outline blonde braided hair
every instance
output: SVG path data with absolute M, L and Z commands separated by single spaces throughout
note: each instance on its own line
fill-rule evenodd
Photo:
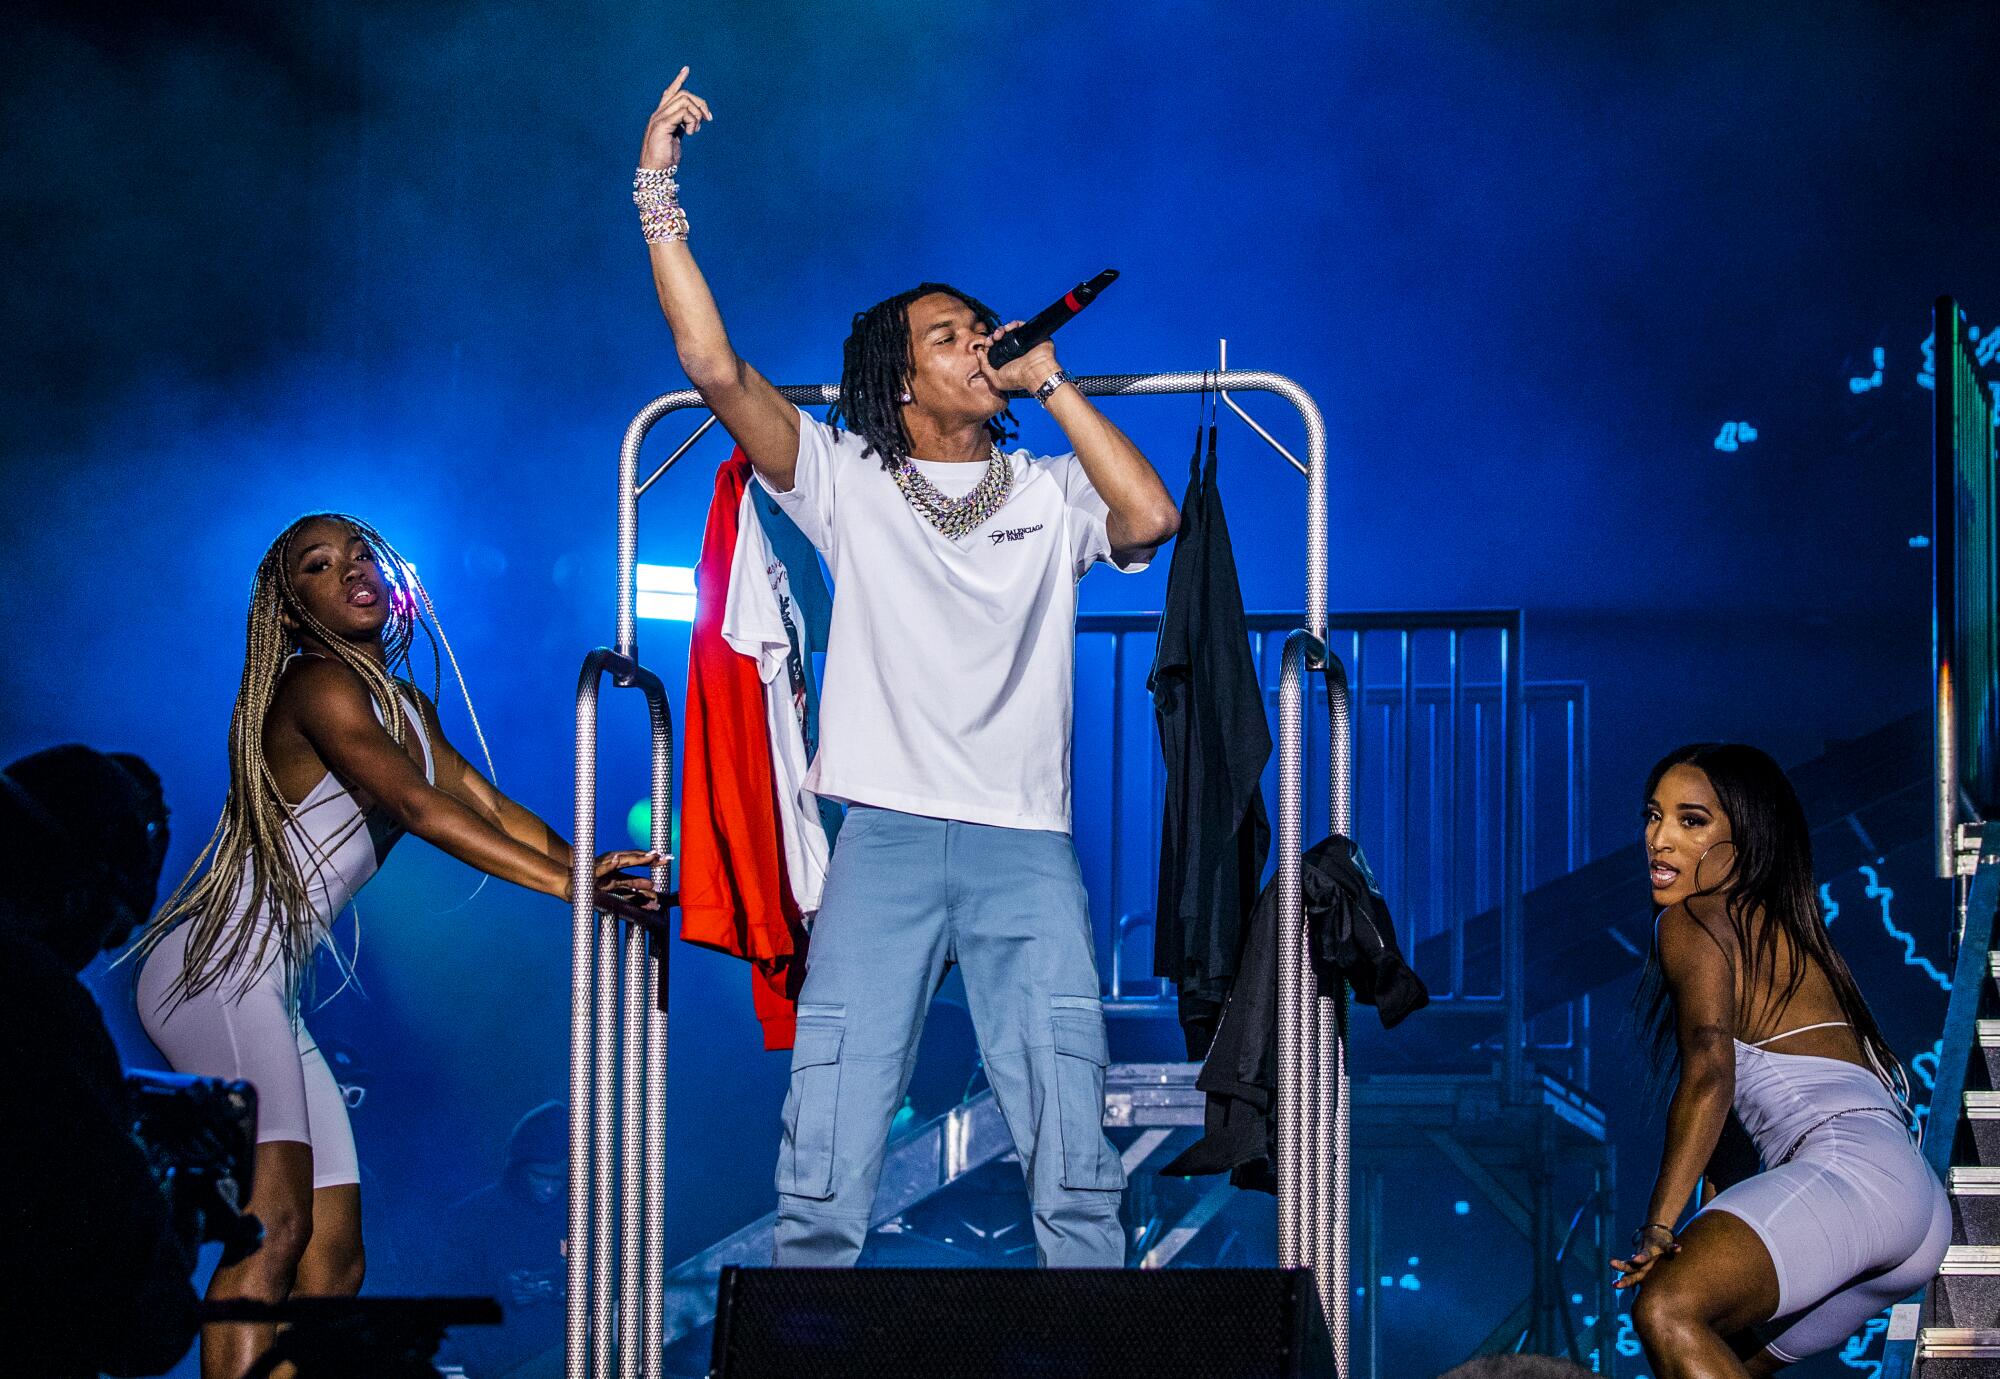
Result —
M 295 807 L 286 801 L 264 756 L 263 731 L 285 665 L 302 633 L 314 636 L 332 657 L 361 677 L 391 739 L 403 747 L 409 730 L 398 686 L 411 689 L 409 649 L 419 628 L 430 641 L 434 665 L 433 701 L 441 687 L 442 660 L 449 657 L 492 776 L 492 761 L 457 663 L 414 567 L 368 524 L 348 514 L 315 511 L 297 519 L 269 546 L 253 577 L 246 631 L 246 659 L 229 731 L 230 783 L 221 818 L 192 866 L 123 960 L 145 955 L 177 924 L 190 925 L 182 970 L 171 987 L 175 1004 L 238 973 L 245 989 L 275 960 L 281 963 L 288 1004 L 296 1012 L 299 988 L 323 935 L 310 898 L 309 881 L 286 839 L 296 829 Z M 292 586 L 289 549 L 304 527 L 322 521 L 344 525 L 372 550 L 389 597 L 389 614 L 381 635 L 383 656 L 380 663 L 314 617 Z M 312 859 L 314 873 L 365 820 L 359 816 Z M 347 978 L 352 964 L 329 943 Z

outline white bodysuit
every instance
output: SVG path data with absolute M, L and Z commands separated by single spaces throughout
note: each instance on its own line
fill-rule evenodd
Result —
M 1759 1151 L 1765 1170 L 1722 1191 L 1703 1210 L 1732 1214 L 1755 1230 L 1773 1261 L 1779 1285 L 1778 1313 L 1762 1333 L 1776 1335 L 1765 1347 L 1788 1364 L 1839 1345 L 1868 1319 L 1921 1287 L 1940 1267 L 1953 1224 L 1946 1194 L 1907 1129 L 1907 1112 L 1882 1075 L 1844 1060 L 1771 1050 L 1764 1046 L 1817 1028 L 1844 1027 L 1843 1021 L 1785 1031 L 1754 1044 L 1735 1041 L 1735 1111 Z
M 168 933 L 142 963 L 137 983 L 138 1012 L 148 1035 L 177 1072 L 251 1082 L 258 1094 L 257 1141 L 299 1141 L 312 1147 L 314 1189 L 360 1182 L 358 1160 L 342 1091 L 302 1019 L 294 1017 L 275 936 L 258 971 L 247 979 L 234 971 L 176 1004 L 174 986 L 183 969 L 189 926 L 184 923 Z M 381 854 L 394 837 L 379 814 L 372 819 L 329 771 L 298 804 L 289 807 L 288 843 L 307 888 L 319 940 L 325 941 L 335 918 L 377 870 Z M 249 864 L 247 859 L 229 924 L 268 924 L 267 914 L 248 915 Z M 422 750 L 426 779 L 435 781 L 434 760 L 423 717 L 415 704 L 404 705 Z

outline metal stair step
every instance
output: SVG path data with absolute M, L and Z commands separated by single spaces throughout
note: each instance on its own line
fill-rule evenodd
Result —
M 1974 1068 L 1983 1068 L 1985 1076 L 1984 1086 L 2000 1088 L 2000 1018 L 1981 1018 L 1977 1023 L 1971 1061 Z
M 2000 1244 L 2000 1167 L 1973 1165 L 1955 1165 L 1948 1170 L 1947 1185 L 1954 1225 L 1953 1240 L 1971 1244 Z
M 1980 1164 L 2000 1165 L 2000 1091 L 1984 1090 L 1967 1090 L 1962 1097 L 1963 1124 L 1977 1150 L 1977 1159 Z
M 1918 1331 L 1915 1355 L 1918 1372 L 1926 1379 L 1990 1379 L 2000 1367 L 2000 1329 L 1930 1326 Z
M 2000 1314 L 2000 1245 L 1978 1244 L 1954 1244 L 1949 1246 L 1934 1285 L 1934 1295 L 1938 1295 L 1937 1320 L 1944 1324 L 1991 1320 Z
M 1941 1275 L 1983 1275 L 2000 1277 L 2000 1244 L 1989 1245 L 1975 1244 L 1953 1244 L 1948 1247 L 1939 1271 Z
M 1919 1334 L 1919 1355 L 1924 1358 L 2000 1358 L 2000 1329 L 1979 1328 L 1924 1327 Z

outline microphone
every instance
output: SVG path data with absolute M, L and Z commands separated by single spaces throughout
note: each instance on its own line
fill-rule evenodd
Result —
M 1080 284 L 1062 298 L 1019 326 L 1005 333 L 991 345 L 987 357 L 988 366 L 996 369 L 1017 358 L 1051 337 L 1055 331 L 1074 317 L 1120 275 L 1116 269 L 1106 269 L 1086 282 Z

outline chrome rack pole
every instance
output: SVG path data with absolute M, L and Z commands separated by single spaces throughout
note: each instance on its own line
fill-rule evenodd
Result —
M 584 1379 L 589 1350 L 589 1300 L 595 1281 L 591 1210 L 595 1185 L 591 1172 L 594 1110 L 593 1059 L 595 921 L 589 840 L 595 836 L 596 806 L 595 801 L 598 674 L 588 662 L 578 690 L 575 761 L 574 850 L 571 876 L 572 940 L 568 1174 L 565 1323 L 565 1379 Z
M 1310 395 L 1290 378 L 1264 371 L 1224 370 L 1082 376 L 1072 382 L 1090 397 L 1195 394 L 1211 389 L 1273 449 L 1307 476 L 1307 626 L 1288 639 L 1281 683 L 1280 895 L 1281 899 L 1279 1186 L 1281 1264 L 1312 1268 L 1341 1375 L 1348 1374 L 1347 1084 L 1344 1019 L 1346 992 L 1315 997 L 1298 879 L 1303 832 L 1303 672 L 1329 664 L 1325 643 L 1328 575 L 1326 443 L 1322 416 Z M 590 1031 L 612 1028 L 610 1011 L 596 1012 L 593 992 L 617 989 L 592 980 L 593 934 L 588 898 L 574 906 L 572 995 L 570 1285 L 566 1379 L 584 1379 L 593 1318 L 604 1317 L 602 1346 L 609 1346 L 611 1271 L 609 1158 L 602 1173 L 591 1172 L 593 1149 L 594 1105 L 612 1100 L 606 1058 L 593 1059 Z M 651 428 L 671 412 L 706 408 L 697 392 L 688 388 L 654 397 L 628 423 L 620 449 L 615 651 L 593 652 L 578 705 L 578 847 L 594 832 L 595 673 L 609 669 L 620 686 L 641 683 L 636 640 L 637 501 L 691 448 L 692 436 L 641 482 L 637 471 L 640 449 Z M 665 1012 L 662 1000 L 645 1023 L 645 1221 L 664 1205 L 654 1200 L 664 1163 L 653 1151 L 664 1143 Z M 1297 409 L 1307 436 L 1304 464 L 1234 402 L 1230 392 L 1276 393 Z M 1344 720 L 1329 742 L 1330 797 L 1335 820 L 1346 820 L 1351 792 Z M 657 1372 L 660 1301 L 644 1264 L 640 1324 L 650 1374 Z M 779 387 L 778 392 L 794 405 L 828 405 L 838 396 L 834 384 Z M 655 805 L 655 845 L 663 849 L 670 809 Z M 592 1355 L 591 1379 L 606 1379 L 608 1360 Z M 1335 675 L 1343 693 L 1329 713 L 1346 714 L 1345 679 Z M 659 1050 L 660 1083 L 652 1083 L 653 1048 Z M 1286 732 L 1286 695 L 1291 696 L 1292 730 Z M 604 1221 L 603 1233 L 591 1236 L 592 1220 Z M 628 948 L 626 990 L 633 989 Z M 586 741 L 592 775 L 585 782 Z
M 670 891 L 673 729 L 664 687 L 652 672 L 606 647 L 586 656 L 578 685 L 572 906 L 572 999 L 569 1120 L 570 1138 L 565 1379 L 608 1379 L 615 1349 L 620 1379 L 658 1379 L 664 1275 L 666 1028 L 665 935 L 595 909 L 597 705 L 603 675 L 644 690 L 651 717 L 653 848 L 663 856 L 652 877 L 663 896 Z
M 1316 1177 L 1307 1158 L 1314 1138 L 1310 1112 L 1317 1034 L 1312 1025 L 1312 967 L 1303 916 L 1301 881 L 1303 777 L 1303 664 L 1320 647 L 1308 631 L 1296 630 L 1287 638 L 1282 651 L 1279 707 L 1278 936 L 1278 1016 L 1277 1159 L 1279 1267 L 1292 1269 L 1312 1266 L 1313 1183 Z
M 1314 1231 L 1319 1250 L 1313 1262 L 1341 1376 L 1348 1376 L 1352 1290 L 1350 1262 L 1351 1102 L 1346 1040 L 1350 1007 L 1348 985 L 1342 979 L 1332 992 L 1321 991 L 1316 998 L 1319 1081 L 1315 1085 L 1315 1161 L 1323 1176 L 1315 1199 L 1320 1212 Z M 1351 838 L 1352 724 L 1345 666 L 1329 649 L 1325 657 L 1329 721 L 1329 832 Z
M 663 1321 L 665 1262 L 666 1104 L 668 1063 L 670 938 L 663 932 L 649 932 L 643 968 L 645 983 L 638 997 L 645 1007 L 643 1120 L 644 1124 L 642 1316 L 642 1379 L 660 1379 L 664 1372 Z M 673 876 L 672 833 L 674 802 L 672 779 L 674 740 L 670 706 L 663 689 L 655 679 L 647 689 L 653 745 L 650 846 L 660 857 L 651 874 L 665 914 Z

